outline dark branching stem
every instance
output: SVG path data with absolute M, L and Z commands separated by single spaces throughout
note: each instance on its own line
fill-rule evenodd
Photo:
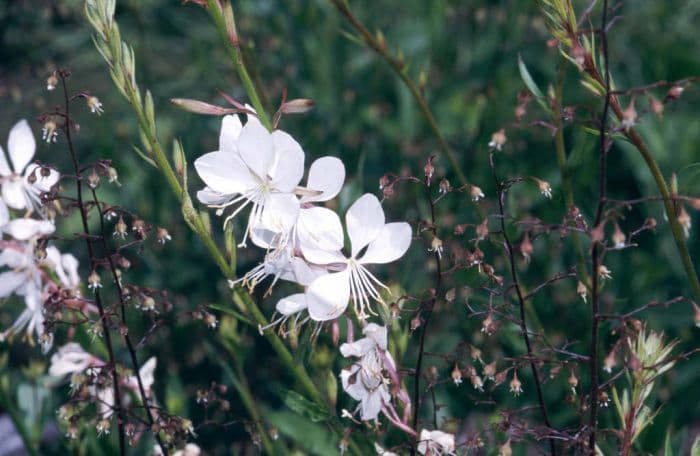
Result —
M 91 189 L 94 204 L 98 211 L 100 226 L 100 239 L 103 250 L 108 262 L 113 281 L 117 289 L 120 305 L 121 321 L 123 326 L 127 327 L 125 295 L 118 276 L 112 253 L 106 241 L 106 232 L 104 222 L 104 215 L 99 202 L 95 189 Z M 149 425 L 153 428 L 155 422 L 146 392 L 143 383 L 140 372 L 140 366 L 136 354 L 136 350 L 129 334 L 126 332 L 123 337 L 130 356 L 131 363 L 138 386 L 143 405 L 147 416 Z M 169 454 L 166 446 L 158 433 L 154 431 L 154 436 L 161 450 L 162 454 L 166 456 Z
M 590 432 L 588 446 L 589 454 L 595 455 L 598 402 L 599 387 L 598 368 L 598 337 L 600 320 L 599 315 L 599 301 L 600 297 L 599 282 L 600 277 L 598 271 L 601 260 L 601 246 L 598 242 L 594 242 L 592 248 L 591 299 L 591 340 L 589 361 L 590 379 L 590 415 L 589 424 Z M 607 118 L 609 113 L 611 92 L 607 37 L 607 23 L 608 1 L 604 0 L 603 5 L 601 30 L 600 30 L 603 61 L 605 72 L 605 96 L 604 105 L 600 122 L 599 179 L 599 195 L 594 226 L 597 227 L 602 224 L 606 197 L 607 163 L 608 140 L 607 135 Z
M 418 422 L 421 396 L 420 391 L 420 383 L 422 368 L 422 364 L 425 351 L 425 343 L 428 327 L 433 310 L 439 296 L 442 278 L 441 253 L 436 249 L 434 256 L 436 264 L 436 271 L 434 289 L 423 312 L 425 316 L 421 326 L 421 332 L 418 353 L 415 370 L 415 376 L 413 398 L 414 407 L 412 424 L 417 436 L 419 435 Z M 430 206 L 431 225 L 434 237 L 436 234 L 436 227 L 435 204 L 431 194 L 429 185 L 425 183 L 425 194 Z M 436 414 L 434 409 L 433 417 L 436 422 Z M 434 427 L 437 427 L 437 423 L 433 423 Z M 415 455 L 415 446 L 412 451 Z
M 73 144 L 71 133 L 72 127 L 70 115 L 70 102 L 66 79 L 70 75 L 64 71 L 57 72 L 61 79 L 64 96 L 65 108 L 65 123 L 64 132 L 76 177 L 77 197 L 77 203 L 81 218 L 82 226 L 92 270 L 96 270 L 99 262 L 94 252 L 93 239 L 90 233 L 88 222 L 87 209 L 83 201 L 82 182 L 81 172 Z M 104 330 L 104 338 L 109 358 L 109 364 L 111 369 L 114 394 L 114 408 L 118 417 L 118 436 L 120 455 L 124 456 L 126 452 L 125 441 L 125 416 L 121 401 L 119 377 L 116 367 L 116 362 L 109 325 L 109 320 L 103 305 L 99 288 L 95 288 L 95 303 L 98 309 L 100 320 Z
M 498 201 L 500 226 L 509 263 L 511 277 L 518 301 L 520 320 L 519 322 L 522 336 L 526 346 L 528 360 L 534 379 L 540 410 L 545 424 L 547 428 L 552 429 L 547 410 L 542 390 L 541 381 L 536 364 L 529 333 L 527 329 L 526 319 L 525 304 L 526 300 L 521 288 L 516 269 L 516 264 L 513 246 L 507 233 L 506 224 L 505 203 L 506 189 L 503 183 L 498 180 L 494 163 L 493 152 L 489 157 L 490 166 L 495 183 L 497 187 L 497 195 Z M 556 455 L 556 449 L 554 439 L 549 438 L 550 452 L 552 456 Z

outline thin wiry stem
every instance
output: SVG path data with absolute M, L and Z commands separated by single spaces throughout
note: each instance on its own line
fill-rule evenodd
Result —
M 65 122 L 64 131 L 76 178 L 77 205 L 81 218 L 82 226 L 92 270 L 96 270 L 99 263 L 94 251 L 93 239 L 89 228 L 86 208 L 83 201 L 82 180 L 81 172 L 72 140 L 71 132 L 72 128 L 70 114 L 70 104 L 66 79 L 69 75 L 64 71 L 59 71 L 64 96 L 65 110 Z M 111 336 L 109 321 L 103 305 L 99 288 L 95 288 L 95 305 L 97 306 L 104 333 L 105 344 L 107 348 L 114 392 L 114 408 L 117 414 L 118 436 L 120 455 L 124 456 L 126 452 L 125 443 L 125 416 L 121 401 L 119 377 L 116 367 L 116 361 Z
M 544 422 L 548 429 L 553 429 L 548 414 L 542 390 L 541 382 L 536 364 L 536 358 L 533 351 L 528 330 L 527 328 L 525 302 L 526 300 L 521 288 L 516 269 L 516 265 L 513 246 L 507 233 L 505 221 L 505 199 L 506 193 L 503 187 L 503 183 L 499 181 L 496 174 L 493 153 L 489 154 L 489 161 L 492 173 L 497 189 L 497 194 L 499 206 L 499 217 L 503 239 L 507 257 L 509 262 L 511 277 L 518 301 L 520 317 L 520 328 L 522 336 L 526 346 L 527 356 L 534 380 L 540 409 Z M 549 441 L 551 456 L 557 455 L 554 439 L 550 437 Z
M 433 255 L 436 263 L 436 270 L 433 294 L 428 300 L 425 310 L 425 316 L 421 326 L 421 331 L 418 355 L 416 361 L 413 400 L 415 405 L 412 426 L 416 433 L 416 439 L 418 439 L 418 422 L 420 407 L 420 383 L 423 359 L 425 348 L 425 342 L 428 328 L 434 307 L 440 294 L 440 290 L 442 278 L 441 253 L 436 249 Z M 436 236 L 436 224 L 435 205 L 432 198 L 429 185 L 425 183 L 425 194 L 430 206 L 430 210 L 431 224 L 434 236 Z M 434 410 L 433 408 L 433 426 L 437 428 L 435 406 L 433 401 Z M 415 446 L 411 451 L 415 455 Z

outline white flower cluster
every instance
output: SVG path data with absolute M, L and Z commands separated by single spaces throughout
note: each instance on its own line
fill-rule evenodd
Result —
M 381 289 L 388 289 L 368 270 L 367 265 L 389 263 L 403 256 L 411 242 L 412 232 L 408 223 L 386 223 L 384 212 L 376 196 L 369 194 L 362 195 L 348 210 L 345 216 L 346 231 L 351 244 L 350 256 L 342 253 L 345 235 L 339 216 L 333 210 L 316 204 L 333 199 L 341 191 L 346 172 L 341 161 L 333 157 L 322 157 L 312 163 L 309 169 L 306 186 L 299 186 L 304 174 L 305 155 L 300 145 L 288 134 L 279 130 L 270 132 L 251 114 L 244 126 L 235 114 L 223 118 L 218 151 L 206 154 L 195 161 L 195 168 L 206 186 L 197 196 L 202 203 L 218 209 L 219 216 L 229 207 L 234 209 L 225 219 L 226 225 L 247 206 L 250 210 L 241 246 L 245 246 L 248 239 L 257 246 L 266 250 L 265 261 L 238 281 L 251 290 L 266 277 L 273 277 L 271 287 L 280 279 L 296 282 L 306 288 L 304 292 L 289 296 L 279 301 L 275 309 L 283 316 L 280 321 L 306 310 L 311 319 L 318 322 L 334 320 L 344 313 L 351 299 L 358 316 L 363 319 L 374 313 L 370 305 L 373 300 L 382 304 Z
M 39 239 L 52 234 L 55 230 L 54 222 L 42 216 L 40 195 L 50 190 L 59 180 L 59 174 L 54 170 L 30 162 L 35 155 L 36 141 L 26 120 L 20 120 L 10 131 L 8 142 L 9 162 L 0 146 L 0 185 L 2 198 L 0 198 L 0 299 L 15 294 L 24 300 L 26 307 L 11 327 L 0 334 L 0 340 L 4 340 L 26 329 L 28 340 L 32 341 L 31 335 L 35 332 L 45 351 L 52 346 L 52 337 L 44 332 L 44 320 L 43 303 L 48 295 L 60 289 L 71 290 L 76 296 L 79 292 L 78 260 L 72 255 L 60 253 L 54 245 L 42 249 L 38 244 Z

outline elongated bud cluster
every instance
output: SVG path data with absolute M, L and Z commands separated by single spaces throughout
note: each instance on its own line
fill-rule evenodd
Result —
M 286 114 L 301 114 L 306 113 L 310 111 L 314 108 L 315 104 L 314 100 L 308 99 L 292 99 L 294 100 L 287 101 L 282 104 L 280 108 L 280 112 Z

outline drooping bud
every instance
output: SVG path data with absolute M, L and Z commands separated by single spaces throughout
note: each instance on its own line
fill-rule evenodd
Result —
M 612 240 L 615 248 L 619 249 L 625 247 L 625 243 L 626 237 L 624 233 L 622 231 L 617 223 L 615 223 L 615 230 L 612 236 Z
M 438 257 L 438 258 L 442 259 L 443 247 L 443 241 L 436 236 L 433 236 L 431 243 L 431 248 L 427 251 L 437 253 Z
M 700 328 L 700 306 L 699 306 L 695 303 L 693 303 L 694 313 L 694 318 L 695 326 L 699 328 Z
M 104 112 L 103 106 L 99 99 L 94 96 L 90 96 L 86 98 L 86 103 L 91 112 L 91 113 L 95 114 L 100 115 Z
M 663 114 L 664 108 L 664 104 L 659 100 L 652 95 L 649 95 L 649 103 L 650 109 L 657 117 L 661 118 Z
M 431 155 L 428 160 L 424 166 L 424 173 L 427 185 L 430 185 L 431 180 L 434 174 L 435 169 L 433 163 L 435 156 Z
M 51 91 L 55 89 L 58 83 L 58 80 L 57 75 L 55 70 L 47 79 L 46 82 L 46 90 Z
M 501 151 L 503 147 L 507 141 L 507 137 L 504 129 L 503 128 L 492 134 L 491 140 L 488 144 L 488 147 Z
M 161 244 L 165 244 L 167 242 L 172 240 L 172 238 L 168 231 L 164 228 L 160 227 L 157 230 L 156 238 L 157 236 L 157 242 Z
M 451 374 L 452 379 L 455 385 L 458 386 L 462 383 L 462 373 L 460 369 L 459 368 L 458 364 L 455 364 Z
M 512 453 L 511 443 L 511 439 L 509 438 L 504 444 L 499 447 L 499 449 L 498 456 L 512 456 L 513 452 Z
M 486 379 L 494 381 L 496 370 L 496 361 L 492 361 L 494 362 L 485 365 L 483 369 L 483 374 Z
M 120 216 L 119 219 L 115 225 L 115 230 L 113 234 L 116 237 L 120 237 L 121 239 L 125 239 L 127 235 L 128 227 L 124 220 L 122 216 Z
M 110 166 L 108 169 L 108 182 L 111 183 L 116 183 L 118 186 L 122 186 L 121 185 L 118 179 L 118 174 L 117 170 L 113 167 Z
M 440 181 L 439 186 L 439 193 L 442 194 L 446 194 L 450 192 L 451 191 L 451 187 L 450 183 L 446 178 L 442 178 Z
M 525 231 L 522 242 L 520 244 L 520 251 L 524 258 L 527 263 L 529 263 L 531 259 L 531 256 L 534 250 L 534 247 L 531 241 L 529 236 L 529 232 Z
M 570 373 L 570 375 L 567 380 L 568 383 L 571 388 L 573 393 L 576 394 L 576 389 L 578 385 L 579 381 L 575 374 L 573 370 Z
M 612 279 L 612 271 L 607 268 L 606 266 L 601 264 L 598 268 L 597 272 L 600 278 L 603 279 Z
M 516 396 L 520 395 L 523 392 L 522 385 L 517 375 L 517 371 L 514 370 L 513 375 L 513 377 L 510 383 L 510 387 L 509 391 L 515 395 Z
M 667 93 L 666 97 L 667 99 L 676 100 L 681 96 L 685 89 L 685 88 L 679 85 L 675 85 L 671 87 Z
M 689 237 L 690 231 L 692 224 L 691 218 L 688 213 L 685 209 L 684 205 L 681 205 L 677 218 L 678 223 L 680 224 L 683 230 L 684 235 L 687 239 Z
M 579 281 L 578 280 L 576 292 L 586 304 L 587 301 L 587 289 L 583 282 Z
M 477 202 L 481 199 L 483 199 L 485 196 L 483 192 L 479 187 L 474 185 L 470 185 L 470 194 L 472 201 Z
M 88 177 L 88 184 L 90 188 L 95 189 L 99 185 L 100 179 L 100 178 L 95 169 L 93 167 L 92 171 Z
M 634 99 L 632 99 L 628 107 L 623 111 L 622 116 L 622 120 L 621 125 L 625 131 L 628 131 L 631 127 L 635 125 L 638 115 L 634 105 Z
M 57 140 L 58 132 L 58 128 L 56 123 L 52 119 L 48 119 L 44 124 L 42 131 L 42 140 L 48 143 L 55 143 Z
M 614 349 L 609 352 L 609 353 L 604 360 L 604 365 L 603 370 L 609 373 L 611 373 L 613 368 L 615 367 L 617 363 L 616 360 L 615 351 Z
M 487 238 L 489 234 L 488 222 L 488 218 L 487 218 L 483 220 L 483 222 L 478 225 L 477 226 L 475 231 L 476 231 L 477 240 L 483 240 Z
M 552 189 L 549 183 L 546 181 L 536 178 L 533 177 L 538 186 L 540 193 L 548 199 L 552 199 Z
M 102 288 L 101 279 L 98 273 L 97 273 L 94 269 L 88 277 L 88 288 L 94 291 L 98 288 Z

